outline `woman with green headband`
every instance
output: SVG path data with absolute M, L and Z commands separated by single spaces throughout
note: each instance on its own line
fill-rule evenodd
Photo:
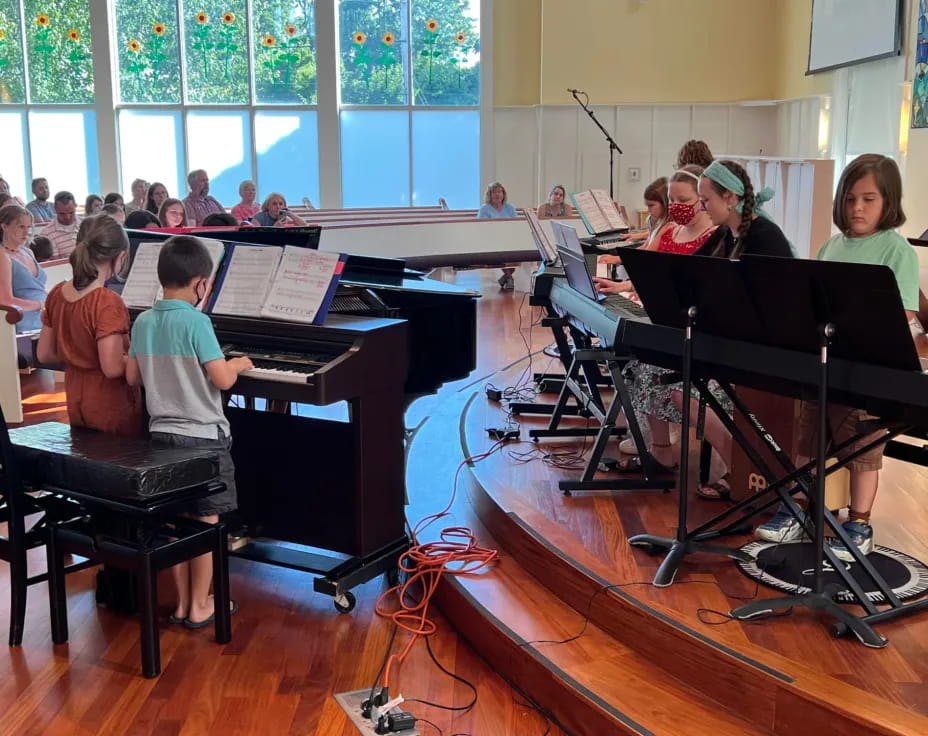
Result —
M 762 208 L 762 204 L 772 198 L 774 192 L 768 188 L 755 193 L 750 178 L 743 167 L 731 160 L 716 160 L 705 169 L 699 183 L 700 200 L 714 225 L 727 226 L 726 234 L 711 250 L 703 249 L 702 255 L 732 258 L 738 258 L 743 253 L 770 256 L 793 257 L 793 251 L 785 235 Z

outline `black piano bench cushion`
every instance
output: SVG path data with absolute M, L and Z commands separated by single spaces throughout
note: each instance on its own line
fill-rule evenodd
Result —
M 174 448 L 153 444 L 144 439 L 128 438 L 70 426 L 62 423 L 50 422 L 10 430 L 10 437 L 23 481 L 34 488 L 53 487 L 77 491 L 102 498 L 134 500 L 156 498 L 202 485 L 219 478 L 219 460 L 214 451 Z

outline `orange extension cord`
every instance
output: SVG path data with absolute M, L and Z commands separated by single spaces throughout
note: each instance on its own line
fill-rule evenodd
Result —
M 468 527 L 449 527 L 441 530 L 440 541 L 419 543 L 419 535 L 439 519 L 449 515 L 455 501 L 460 473 L 468 463 L 476 463 L 490 456 L 504 445 L 505 441 L 498 441 L 486 451 L 463 460 L 456 469 L 451 496 L 443 511 L 423 517 L 412 529 L 412 547 L 400 557 L 398 564 L 400 570 L 408 575 L 406 582 L 390 588 L 379 597 L 375 609 L 378 615 L 392 620 L 398 628 L 408 632 L 412 635 L 401 653 L 391 655 L 385 668 L 383 686 L 389 687 L 393 665 L 401 665 L 419 637 L 431 635 L 437 628 L 428 615 L 430 602 L 443 574 L 471 574 L 487 567 L 499 558 L 498 551 L 479 547 L 474 533 Z M 399 604 L 398 610 L 389 611 L 384 608 L 385 601 L 395 593 Z M 421 598 L 415 596 L 421 589 Z

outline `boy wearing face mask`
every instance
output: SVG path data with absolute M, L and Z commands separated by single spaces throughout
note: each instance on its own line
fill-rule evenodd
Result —
M 129 328 L 129 314 L 120 296 L 105 287 L 107 281 L 122 267 L 129 245 L 125 231 L 114 219 L 104 215 L 85 218 L 77 233 L 77 244 L 69 256 L 74 278 L 56 286 L 48 295 L 42 315 L 43 325 L 37 349 L 39 360 L 48 364 L 64 364 L 66 396 L 70 424 L 127 436 L 138 436 L 143 430 L 140 390 L 129 385 L 125 378 Z
M 246 356 L 226 360 L 218 343 L 209 317 L 195 308 L 204 297 L 212 268 L 211 256 L 202 241 L 193 236 L 175 236 L 166 241 L 160 251 L 157 270 L 164 297 L 136 319 L 132 329 L 131 347 L 126 365 L 126 376 L 131 385 L 145 385 L 152 440 L 177 447 L 212 449 L 219 455 L 220 478 L 226 485 L 226 490 L 195 502 L 189 513 L 205 523 L 217 524 L 220 514 L 234 510 L 237 504 L 229 424 L 224 414 L 221 393 L 234 385 L 239 374 L 254 367 Z M 178 594 L 176 607 L 169 621 L 191 628 L 202 628 L 214 620 L 213 598 L 209 594 L 212 571 L 212 557 L 208 554 L 171 568 Z

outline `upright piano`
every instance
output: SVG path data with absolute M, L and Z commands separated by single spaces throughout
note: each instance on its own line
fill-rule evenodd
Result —
M 334 596 L 336 608 L 348 612 L 355 604 L 349 589 L 382 573 L 393 574 L 398 558 L 410 545 L 405 530 L 405 410 L 413 399 L 436 391 L 445 383 L 468 376 L 476 365 L 476 292 L 434 281 L 407 269 L 402 260 L 350 255 L 326 321 L 321 327 L 263 319 L 210 315 L 219 341 L 227 355 L 249 355 L 256 368 L 243 374 L 228 393 L 226 412 L 231 424 L 239 508 L 230 521 L 230 529 L 240 528 L 247 543 L 233 553 L 239 557 L 322 574 L 314 579 L 314 589 Z M 153 231 L 129 232 L 132 244 L 169 237 Z M 304 410 L 300 405 L 329 406 L 346 401 L 346 410 Z

